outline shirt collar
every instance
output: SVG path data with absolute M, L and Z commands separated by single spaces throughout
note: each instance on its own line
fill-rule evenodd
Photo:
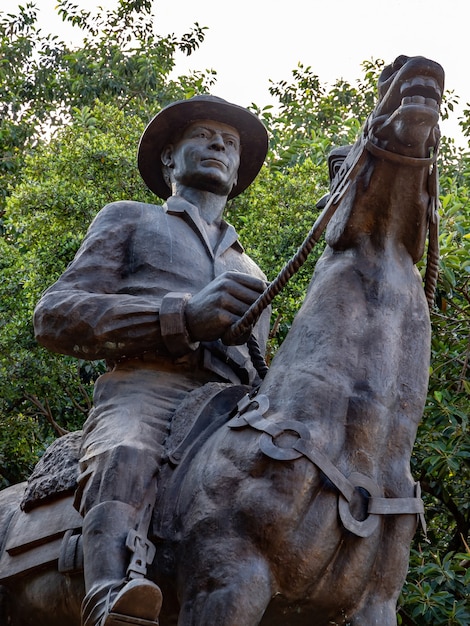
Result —
M 207 250 L 212 257 L 219 256 L 225 252 L 228 248 L 232 247 L 239 252 L 243 254 L 244 250 L 238 239 L 238 235 L 234 227 L 224 220 L 222 220 L 221 229 L 223 233 L 216 250 L 215 255 L 210 244 L 197 207 L 180 196 L 170 196 L 162 208 L 169 214 L 179 216 L 187 222 L 196 233 L 204 244 Z

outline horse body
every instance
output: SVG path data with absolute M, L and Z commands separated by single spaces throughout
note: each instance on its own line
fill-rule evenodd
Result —
M 355 626 L 396 626 L 396 602 L 406 575 L 410 543 L 416 528 L 416 487 L 410 472 L 410 456 L 426 396 L 429 364 L 430 324 L 421 278 L 414 264 L 423 254 L 431 202 L 429 152 L 434 145 L 444 75 L 439 65 L 420 57 L 401 57 L 383 73 L 379 84 L 380 101 L 333 183 L 332 193 L 338 193 L 338 208 L 327 229 L 327 247 L 316 268 L 306 299 L 256 396 L 240 401 L 238 413 L 175 470 L 164 467 L 154 527 L 158 554 L 150 573 L 162 584 L 165 599 L 160 622 L 162 626 L 274 626 L 320 626 L 348 624 Z

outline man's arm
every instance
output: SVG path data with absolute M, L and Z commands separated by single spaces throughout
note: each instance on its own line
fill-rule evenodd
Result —
M 57 282 L 46 291 L 35 309 L 34 324 L 37 340 L 49 350 L 90 360 L 100 359 L 113 360 L 134 356 L 150 351 L 165 355 L 179 356 L 196 348 L 199 341 L 210 341 L 222 337 L 225 332 L 245 311 L 264 289 L 265 283 L 260 278 L 237 272 L 228 272 L 216 278 L 197 294 L 165 293 L 147 296 L 122 293 L 122 277 L 129 271 L 128 262 L 134 225 L 139 218 L 140 204 L 128 202 L 118 202 L 107 206 L 98 214 L 74 260 Z
M 133 230 L 133 220 L 138 219 L 139 205 L 121 202 L 106 206 L 94 220 L 82 245 L 75 258 L 58 281 L 44 293 L 35 310 L 34 325 L 37 340 L 50 350 L 90 360 L 105 359 L 113 360 L 127 356 L 134 356 L 151 349 L 168 353 L 162 341 L 158 313 L 161 303 L 161 298 L 120 293 L 123 273 L 127 271 L 127 253 Z

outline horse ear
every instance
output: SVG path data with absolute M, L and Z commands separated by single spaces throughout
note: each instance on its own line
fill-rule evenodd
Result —
M 353 146 L 352 144 L 345 146 L 337 147 L 332 149 L 328 156 L 328 164 L 329 176 L 330 184 L 333 181 Z

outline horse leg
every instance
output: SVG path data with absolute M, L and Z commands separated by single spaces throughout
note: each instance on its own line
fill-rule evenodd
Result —
M 380 599 L 367 599 L 359 611 L 355 613 L 354 617 L 351 621 L 352 626 L 397 626 L 396 607 L 396 601 L 395 599 L 387 601 Z
M 269 567 L 265 559 L 253 552 L 247 554 L 246 545 L 241 546 L 229 540 L 222 541 L 220 547 L 223 551 L 223 557 L 215 561 L 204 558 L 211 555 L 198 552 L 202 559 L 189 559 L 189 566 L 184 573 L 184 578 L 178 626 L 257 626 L 260 622 L 264 612 L 272 597 L 272 581 Z M 212 548 L 205 545 L 206 552 L 213 552 Z

